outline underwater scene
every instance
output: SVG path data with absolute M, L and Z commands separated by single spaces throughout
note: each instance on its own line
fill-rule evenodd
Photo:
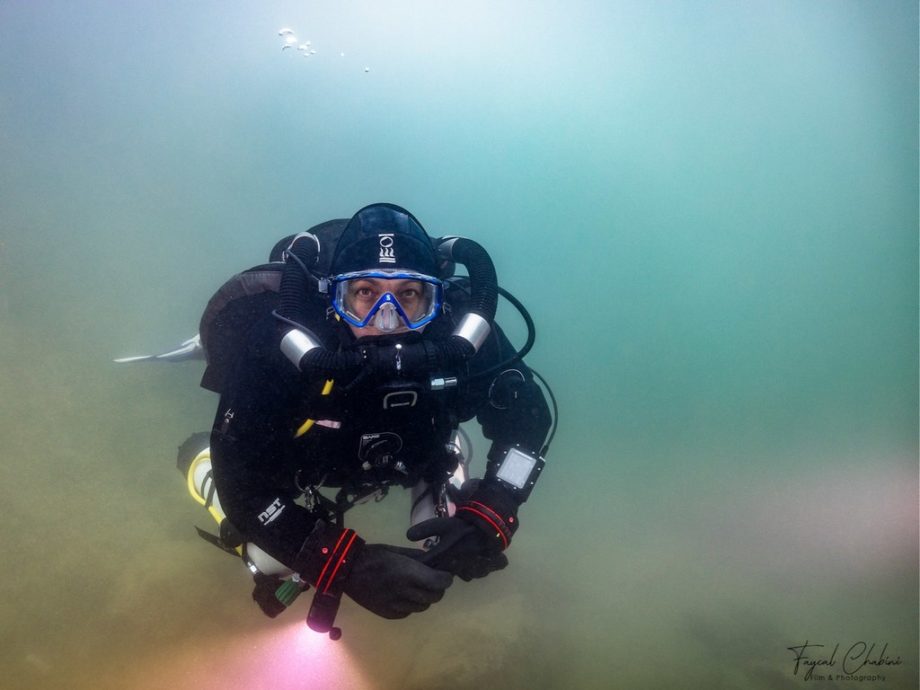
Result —
M 0 487 L 5 565 L 0 584 L 0 687 L 14 689 L 375 689 L 608 688 L 915 690 L 918 677 L 918 5 L 908 0 L 572 0 L 568 2 L 372 0 L 136 2 L 105 0 L 2 0 L 0 14 Z M 267 261 L 278 240 L 380 201 L 411 210 L 432 237 L 459 235 L 481 243 L 494 263 L 499 284 L 524 304 L 537 329 L 526 363 L 547 380 L 558 404 L 558 428 L 501 570 L 468 582 L 456 577 L 441 602 L 401 620 L 383 619 L 344 596 L 336 620 L 341 640 L 306 626 L 310 591 L 272 620 L 252 600 L 253 578 L 243 563 L 197 537 L 218 529 L 176 468 L 177 446 L 213 424 L 219 396 L 200 387 L 202 360 L 115 362 L 119 358 L 169 352 L 196 335 L 205 304 L 230 275 Z M 368 501 L 348 512 L 347 525 L 369 542 L 408 546 L 410 491 L 394 487 L 383 502 Z M 500 298 L 496 320 L 519 349 L 529 335 L 519 311 Z M 463 424 L 473 443 L 471 474 L 483 475 L 489 446 L 475 420 Z

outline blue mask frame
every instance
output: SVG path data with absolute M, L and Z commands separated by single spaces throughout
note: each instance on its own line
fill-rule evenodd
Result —
M 443 282 L 431 276 L 408 271 L 391 271 L 369 270 L 337 275 L 330 279 L 330 289 L 333 309 L 344 320 L 351 325 L 360 328 L 367 326 L 385 304 L 391 304 L 408 328 L 415 330 L 430 322 L 440 314 L 443 306 Z M 416 320 L 411 319 L 392 292 L 384 292 L 374 304 L 363 319 L 359 319 L 344 307 L 344 294 L 345 284 L 353 279 L 373 278 L 389 280 L 396 279 L 403 279 L 417 281 L 433 286 L 434 290 L 431 299 L 431 305 L 423 317 Z

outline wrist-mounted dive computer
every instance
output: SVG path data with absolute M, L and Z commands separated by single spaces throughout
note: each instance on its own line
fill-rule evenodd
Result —
M 544 459 L 527 452 L 517 447 L 510 447 L 504 457 L 498 463 L 494 476 L 500 485 L 507 490 L 521 503 L 527 500 L 545 464 Z

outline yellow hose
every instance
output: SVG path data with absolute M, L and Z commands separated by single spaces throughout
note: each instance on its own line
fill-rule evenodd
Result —
M 315 419 L 307 419 L 297 430 L 295 433 L 294 438 L 299 438 L 308 432 L 315 423 Z M 334 384 L 334 380 L 326 380 L 326 381 L 321 393 L 323 396 L 327 396 L 331 391 Z

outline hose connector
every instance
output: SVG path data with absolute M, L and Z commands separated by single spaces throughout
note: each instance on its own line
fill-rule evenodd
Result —
M 303 370 L 301 364 L 305 355 L 314 349 L 322 347 L 321 343 L 311 334 L 303 330 L 292 328 L 283 337 L 281 341 L 280 348 L 282 352 L 299 370 Z
M 460 322 L 452 334 L 461 337 L 472 345 L 477 353 L 488 337 L 491 331 L 490 323 L 484 318 L 478 314 L 470 312 L 463 316 Z
M 489 336 L 497 308 L 498 291 L 497 278 L 493 262 L 483 247 L 474 241 L 462 237 L 448 236 L 440 239 L 437 244 L 437 252 L 440 260 L 457 262 L 465 266 L 469 274 L 470 284 L 470 299 L 469 312 L 463 316 L 452 334 L 471 344 L 475 355 Z

